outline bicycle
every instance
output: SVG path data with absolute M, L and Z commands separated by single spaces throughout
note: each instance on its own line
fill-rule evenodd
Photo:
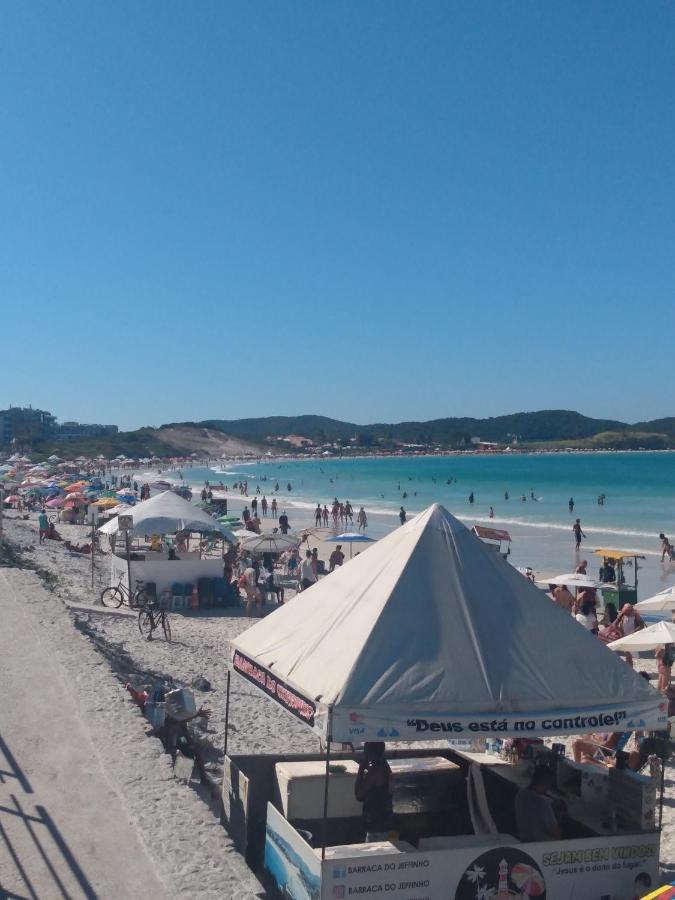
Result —
M 129 607 L 143 607 L 147 604 L 144 582 L 140 580 L 136 580 L 136 586 L 132 596 L 130 595 L 129 590 L 124 581 L 121 575 L 117 586 L 111 586 L 106 588 L 101 592 L 100 599 L 103 606 L 110 608 L 118 608 L 124 604 Z
M 152 640 L 152 636 L 154 631 L 161 626 L 165 638 L 167 642 L 171 642 L 171 630 L 169 618 L 167 614 L 164 610 L 158 608 L 155 602 L 151 601 L 145 607 L 140 610 L 138 618 L 138 625 L 140 633 L 145 636 L 147 640 Z

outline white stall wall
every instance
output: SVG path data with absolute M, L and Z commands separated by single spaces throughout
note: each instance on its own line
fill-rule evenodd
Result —
M 130 561 L 133 588 L 137 580 L 156 583 L 158 597 L 165 588 L 170 589 L 173 582 L 188 583 L 196 583 L 200 577 L 214 578 L 223 576 L 223 561 L 218 558 L 199 559 L 198 554 L 184 554 L 185 557 L 170 562 L 165 554 L 158 554 L 156 559 L 141 561 Z M 126 560 L 113 554 L 111 564 L 111 585 L 117 585 L 121 575 L 126 586 L 127 582 L 127 565 Z

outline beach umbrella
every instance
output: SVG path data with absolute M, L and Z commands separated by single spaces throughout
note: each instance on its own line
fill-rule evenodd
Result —
M 616 651 L 637 652 L 644 650 L 651 650 L 661 645 L 675 642 L 675 625 L 665 621 L 661 621 L 643 629 L 607 644 L 608 648 Z
M 675 588 L 669 588 L 651 597 L 646 599 L 635 604 L 635 609 L 639 612 L 661 612 L 675 609 Z
M 103 497 L 95 501 L 94 505 L 101 509 L 112 509 L 118 505 L 118 500 L 115 498 L 107 496 L 109 497 Z
M 355 543 L 369 543 L 374 542 L 374 539 L 367 537 L 364 533 L 344 533 L 327 538 L 326 541 L 341 544 L 348 543 L 350 548 L 350 560 L 352 557 L 352 545 Z
M 292 535 L 276 534 L 266 534 L 258 535 L 248 531 L 248 536 L 241 538 L 241 547 L 246 550 L 253 553 L 268 553 L 279 554 L 298 546 L 300 538 Z
M 57 509 L 62 507 L 65 502 L 65 497 L 56 497 L 47 501 L 45 504 L 46 508 L 53 509 Z
M 12 503 L 19 502 L 22 498 L 18 495 L 15 494 L 5 497 L 4 502 L 7 503 Z
M 583 574 L 569 573 L 556 576 L 542 581 L 538 581 L 539 584 L 544 584 L 565 585 L 569 588 L 573 587 L 582 589 L 586 588 L 599 589 L 603 584 Z

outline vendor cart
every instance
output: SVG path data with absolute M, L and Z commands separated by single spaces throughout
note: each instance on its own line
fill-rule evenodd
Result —
M 601 593 L 603 600 L 603 606 L 609 602 L 613 603 L 618 611 L 625 603 L 634 604 L 638 602 L 638 573 L 639 567 L 638 560 L 645 560 L 644 556 L 635 551 L 606 548 L 600 548 L 593 551 L 594 555 L 600 560 L 599 578 L 602 583 Z

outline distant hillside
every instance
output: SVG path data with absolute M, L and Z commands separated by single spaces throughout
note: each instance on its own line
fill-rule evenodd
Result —
M 491 418 L 450 417 L 423 422 L 380 423 L 361 425 L 316 415 L 284 416 L 230 420 L 212 419 L 197 423 L 174 423 L 155 428 L 142 428 L 135 431 L 69 441 L 50 439 L 33 446 L 33 451 L 46 456 L 53 452 L 72 458 L 78 455 L 94 456 L 100 454 L 110 458 L 122 453 L 129 457 L 188 455 L 192 453 L 213 456 L 262 455 L 271 448 L 292 448 L 278 441 L 290 435 L 307 438 L 316 444 L 332 444 L 393 450 L 405 443 L 450 449 L 470 446 L 471 438 L 506 444 L 516 439 L 519 445 L 534 447 L 657 449 L 675 447 L 675 416 L 633 425 L 617 421 L 590 418 L 569 410 L 544 410 L 533 412 L 523 412 Z
M 628 428 L 626 424 L 618 421 L 593 419 L 572 411 L 558 410 L 547 410 L 535 412 L 526 412 L 485 419 L 469 418 L 445 418 L 422 422 L 380 423 L 368 425 L 359 425 L 314 415 L 223 420 L 214 419 L 201 422 L 202 426 L 219 430 L 227 434 L 254 441 L 263 441 L 269 436 L 301 435 L 318 442 L 347 440 L 357 435 L 368 439 L 457 446 L 475 436 L 487 441 L 508 442 L 515 436 L 521 442 L 568 440 L 592 437 L 601 432 L 615 432 Z
M 675 417 L 668 417 L 650 421 L 637 423 L 630 427 L 636 431 L 655 432 L 671 436 L 675 436 Z
M 45 456 L 55 452 L 60 456 L 70 458 L 80 455 L 92 457 L 102 454 L 108 459 L 123 454 L 129 458 L 185 456 L 195 453 L 217 457 L 228 455 L 261 454 L 264 448 L 259 444 L 226 435 L 219 431 L 200 426 L 187 424 L 180 426 L 163 426 L 157 429 L 143 428 L 130 432 L 121 432 L 111 435 L 73 440 L 50 439 L 34 446 L 35 451 Z

